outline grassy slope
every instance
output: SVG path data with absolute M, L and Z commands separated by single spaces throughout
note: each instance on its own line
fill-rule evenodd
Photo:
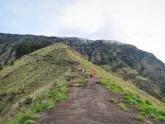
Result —
M 1 111 L 1 116 L 3 115 L 7 115 L 9 114 L 5 114 L 8 112 L 12 105 L 17 106 L 17 105 L 13 103 L 18 103 L 19 99 L 23 97 L 30 94 L 34 96 L 38 94 L 46 89 L 49 89 L 51 86 L 47 85 L 50 84 L 54 81 L 58 79 L 58 80 L 62 80 L 62 76 L 67 73 L 68 73 L 73 69 L 70 63 L 68 62 L 70 61 L 67 55 L 67 51 L 68 47 L 58 44 L 60 45 L 53 45 L 49 47 L 39 50 L 23 57 L 15 62 L 13 66 L 9 66 L 0 71 L 0 93 L 1 105 L 0 103 Z M 76 63 L 74 63 L 75 67 Z
M 16 103 L 22 97 L 30 94 L 34 95 L 38 94 L 36 90 L 37 89 L 42 92 L 45 88 L 50 89 L 47 87 L 43 88 L 42 86 L 48 85 L 48 84 L 57 79 L 63 75 L 70 72 L 71 70 L 71 65 L 75 66 L 79 65 L 79 63 L 85 67 L 87 71 L 95 70 L 97 75 L 98 76 L 102 78 L 107 78 L 111 79 L 112 82 L 117 84 L 121 86 L 123 88 L 137 94 L 143 98 L 151 102 L 156 107 L 160 109 L 164 109 L 165 111 L 164 105 L 165 107 L 164 103 L 163 103 L 142 91 L 137 88 L 132 84 L 128 82 L 126 82 L 120 78 L 116 77 L 113 73 L 108 73 L 103 69 L 102 68 L 95 65 L 84 59 L 81 55 L 70 48 L 63 44 L 55 44 L 57 45 L 52 45 L 42 49 L 36 51 L 28 55 L 21 58 L 21 59 L 17 60 L 13 66 L 9 66 L 0 71 L 0 94 L 4 94 L 4 93 L 13 98 L 13 101 L 11 101 L 11 104 Z M 15 93 L 18 93 L 16 97 L 13 97 L 9 95 L 11 95 Z M 3 100 L 6 101 L 5 97 Z
M 78 61 L 83 65 L 84 65 L 86 69 L 90 71 L 91 70 L 95 70 L 97 75 L 98 76 L 102 78 L 106 78 L 111 79 L 112 82 L 117 84 L 126 90 L 128 90 L 140 96 L 144 99 L 149 101 L 153 103 L 154 106 L 160 109 L 161 109 L 165 110 L 165 104 L 153 97 L 144 92 L 145 91 L 140 90 L 135 86 L 133 84 L 118 77 L 114 74 L 109 72 L 108 74 L 105 70 L 100 67 L 93 64 L 84 59 L 83 58 L 80 54 L 74 51 L 69 51 L 69 53 L 71 57 L 76 59 L 76 61 Z
M 114 43 L 114 41 L 107 42 L 103 40 L 98 40 L 94 41 L 71 37 L 70 38 L 50 37 L 40 36 L 28 35 L 24 35 L 4 34 L 0 33 L 0 70 L 4 66 L 12 64 L 12 62 L 21 57 L 41 48 L 45 47 L 51 44 L 59 42 L 64 43 L 75 49 L 77 51 L 88 58 L 92 62 L 100 66 L 106 66 L 107 71 L 112 71 L 119 74 L 124 80 L 131 80 L 138 88 L 159 99 L 163 101 L 165 94 L 164 82 L 165 78 L 165 67 L 163 63 L 151 54 L 144 51 L 142 51 L 131 45 L 126 44 Z

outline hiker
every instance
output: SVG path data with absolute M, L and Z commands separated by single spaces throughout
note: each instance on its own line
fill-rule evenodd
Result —
M 83 72 L 83 68 L 82 65 L 79 69 L 80 74 L 84 73 Z
M 89 75 L 90 79 L 94 80 L 93 79 L 93 74 L 91 72 Z
M 93 72 L 93 77 L 95 80 L 96 76 L 96 72 Z
M 92 70 L 89 75 L 90 79 L 93 79 L 91 80 L 95 79 L 96 73 L 96 72 Z

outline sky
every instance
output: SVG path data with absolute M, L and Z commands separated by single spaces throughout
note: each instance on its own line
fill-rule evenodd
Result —
M 71 36 L 95 40 L 98 39 L 113 40 L 117 40 L 124 43 L 131 44 L 136 46 L 140 49 L 153 53 L 156 57 L 165 62 L 165 0 L 0 0 L 0 32 L 3 33 L 26 34 L 44 35 L 51 36 L 61 36 L 69 37 Z

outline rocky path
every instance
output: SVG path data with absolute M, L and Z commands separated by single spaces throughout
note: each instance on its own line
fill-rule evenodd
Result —
M 69 90 L 68 99 L 63 102 L 60 103 L 54 108 L 44 112 L 40 112 L 38 120 L 38 124 L 138 124 L 141 122 L 136 121 L 135 117 L 138 115 L 134 112 L 125 112 L 119 109 L 119 107 L 115 104 L 110 102 L 111 97 L 118 97 L 117 95 L 109 93 L 108 91 L 104 89 L 101 85 L 97 84 L 93 81 L 89 80 L 87 86 L 83 87 L 70 87 Z

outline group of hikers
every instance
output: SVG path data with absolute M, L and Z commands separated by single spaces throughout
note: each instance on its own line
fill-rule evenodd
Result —
M 88 77 L 92 80 L 96 78 L 96 72 L 94 70 L 91 70 L 90 72 L 89 70 Z M 85 71 L 83 67 L 84 66 L 80 66 L 79 70 L 80 74 L 84 73 Z

